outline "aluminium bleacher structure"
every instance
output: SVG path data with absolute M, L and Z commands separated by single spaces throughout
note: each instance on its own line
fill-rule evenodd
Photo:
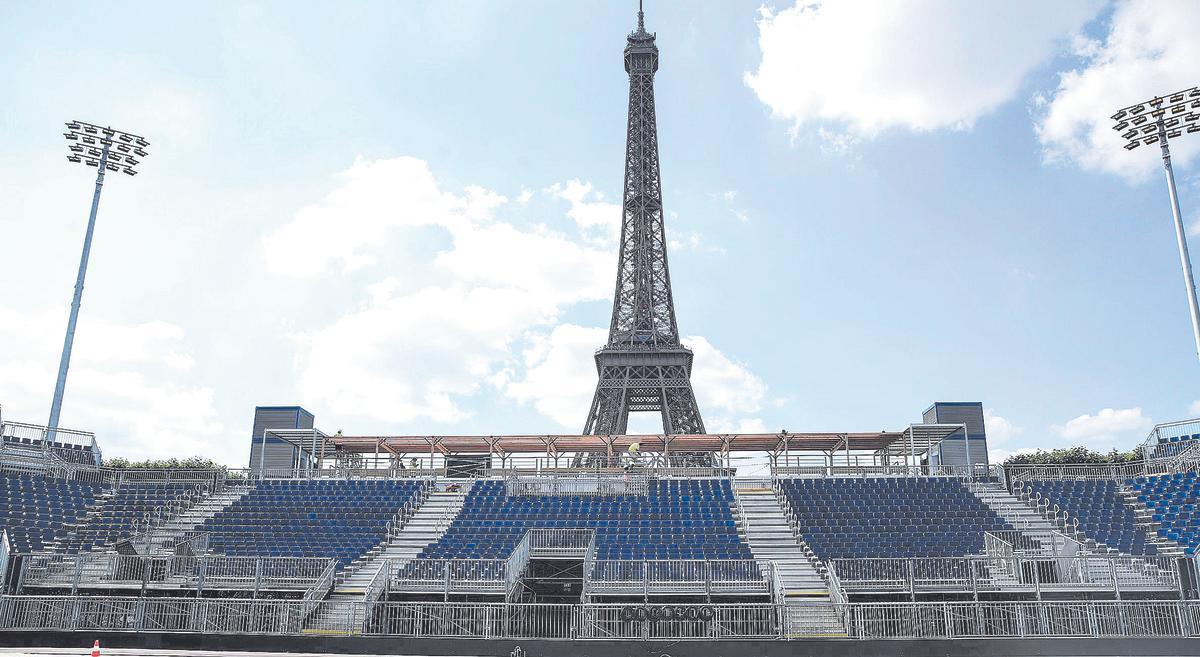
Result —
M 977 636 L 1189 636 L 1200 613 L 1189 601 L 1142 589 L 1134 596 L 1098 598 L 1068 582 L 1047 580 L 1040 594 L 1023 579 L 1026 573 L 1017 528 L 973 494 L 979 471 L 899 465 L 796 467 L 768 479 L 736 479 L 727 470 L 662 467 L 526 470 L 509 456 L 501 467 L 454 479 L 432 464 L 401 468 L 399 453 L 388 468 L 356 470 L 340 463 L 290 472 L 225 472 L 200 491 L 231 490 L 230 501 L 190 531 L 185 552 L 116 555 L 109 540 L 135 530 L 139 505 L 199 480 L 171 472 L 124 473 L 103 468 L 41 478 L 97 491 L 75 524 L 96 536 L 89 553 L 21 555 L 18 581 L 0 601 L 0 643 L 27 630 L 45 638 L 59 631 L 122 631 L 129 641 L 149 633 L 238 643 L 289 647 L 336 651 L 361 640 L 486 639 L 509 653 L 517 640 L 693 641 L 693 652 L 727 641 L 807 639 L 832 641 Z M 762 568 L 767 587 L 715 590 L 721 572 L 676 566 L 739 561 L 755 564 L 738 490 L 775 497 L 799 541 L 829 566 L 829 596 L 783 599 L 771 583 L 772 568 Z M 419 516 L 428 522 L 414 533 L 432 537 L 416 561 L 390 564 L 378 572 L 394 574 L 420 562 L 501 563 L 522 580 L 504 596 L 487 593 L 428 594 L 432 589 L 405 591 L 406 579 L 374 577 L 363 590 L 332 598 L 336 570 L 406 533 L 408 521 Z M 961 587 L 936 599 L 920 593 L 863 594 L 864 579 L 852 593 L 832 577 L 855 573 L 854 563 L 884 560 L 950 563 L 938 573 Z M 468 488 L 462 507 L 435 517 L 416 513 L 429 489 Z M 563 600 L 568 581 L 609 583 Z M 530 537 L 569 538 L 574 543 L 549 544 Z M 439 575 L 452 579 L 468 569 L 443 568 Z M 629 581 L 609 576 L 631 571 L 641 574 Z M 907 576 L 927 578 L 928 572 L 910 567 Z M 978 565 L 965 577 L 960 564 Z M 535 571 L 553 561 L 561 568 Z M 1137 561 L 1122 561 L 1123 574 Z M 55 537 L 61 545 L 87 548 Z
M 736 520 L 731 511 L 733 492 L 728 479 L 652 480 L 645 495 L 508 495 L 504 480 L 481 480 L 473 484 L 463 508 L 440 539 L 423 550 L 418 558 L 445 558 L 492 559 L 508 556 L 529 529 L 594 529 L 596 533 L 596 559 L 654 560 L 659 559 L 752 559 L 752 554 L 738 533 Z
M 95 503 L 72 533 L 55 546 L 56 551 L 71 554 L 109 547 L 119 541 L 147 528 L 150 522 L 161 510 L 189 502 L 206 494 L 208 490 L 189 482 L 149 481 L 123 483 L 99 494 Z
M 1013 527 L 969 491 L 958 479 L 945 477 L 874 477 L 870 478 L 786 478 L 778 481 L 800 535 L 821 559 L 931 557 L 951 557 L 983 553 L 984 533 L 990 531 L 1013 531 Z
M 1120 481 L 1091 479 L 1087 480 L 1032 480 L 1024 483 L 1024 493 L 1036 502 L 1041 502 L 1066 513 L 1073 519 L 1075 528 L 1098 544 L 1125 554 L 1139 556 L 1152 556 L 1158 553 L 1157 547 L 1137 525 L 1133 509 L 1129 508 L 1120 495 Z
M 1187 556 L 1195 556 L 1200 545 L 1200 476 L 1195 470 L 1161 475 L 1142 476 L 1127 479 L 1125 484 L 1136 493 L 1137 499 L 1151 511 L 1153 521 L 1159 524 L 1157 531 L 1158 535 L 1182 545 Z
M 0 478 L 0 528 L 8 530 L 14 551 L 24 553 L 41 551 L 49 548 L 55 541 L 66 537 L 68 526 L 80 521 L 100 490 L 95 484 L 26 473 L 4 473 Z
M 232 505 L 204 523 L 198 530 L 208 533 L 211 548 L 216 552 L 233 556 L 285 557 L 332 557 L 343 567 L 383 540 L 398 511 L 417 500 L 426 484 L 415 480 L 345 480 L 299 480 L 263 481 Z

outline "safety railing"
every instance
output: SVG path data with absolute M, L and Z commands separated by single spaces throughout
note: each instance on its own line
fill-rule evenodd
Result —
M 1118 597 L 1126 592 L 1153 592 L 1173 595 L 1178 592 L 1180 583 L 1177 565 L 1173 559 L 1162 557 L 1134 557 L 1110 555 L 1042 556 L 1026 557 L 1003 547 L 1000 539 L 992 539 L 986 556 L 902 559 L 892 558 L 830 560 L 828 570 L 848 593 L 908 594 L 1021 592 L 1037 596 L 1050 591 L 1110 594 Z
M 8 581 L 9 559 L 12 548 L 9 536 L 8 529 L 0 529 L 0 590 L 4 590 L 5 586 Z
M 492 594 L 505 594 L 509 587 L 508 569 L 509 559 L 427 559 L 421 558 L 394 565 L 392 572 L 391 589 L 415 593 L 422 592 L 452 594 L 465 593 Z
M 791 639 L 795 634 L 784 633 L 789 608 L 798 619 L 829 612 L 830 604 L 797 602 L 788 608 L 774 604 L 652 605 L 602 604 L 539 604 L 456 602 L 379 602 L 367 616 L 365 603 L 346 603 L 306 620 L 305 603 L 297 600 L 66 596 L 5 596 L 0 599 L 0 631 L 77 632 L 198 633 L 235 635 L 358 634 L 373 636 L 425 638 L 606 640 L 619 639 L 653 641 Z M 833 605 L 845 620 L 846 640 L 904 639 L 1134 637 L 1139 638 L 1196 637 L 1200 619 L 1200 601 L 1119 600 L 1112 601 L 953 602 L 845 603 Z
M 303 603 L 302 612 L 302 618 L 308 618 L 330 591 L 333 587 L 335 574 L 339 563 L 331 558 L 325 568 L 311 586 L 306 589 L 301 599 Z
M 1146 463 L 1138 461 L 1125 463 L 1105 464 L 1057 465 L 1011 465 L 1006 467 L 1010 485 L 1014 491 L 1018 489 L 1026 482 L 1034 480 L 1068 480 L 1073 479 L 1082 480 L 1089 479 L 1122 481 L 1129 478 L 1152 474 L 1148 470 Z
M 771 470 L 773 478 L 889 478 L 893 477 L 908 478 L 937 477 L 955 478 L 966 481 L 989 480 L 1003 481 L 1004 469 L 996 465 L 985 466 L 979 463 L 973 466 L 921 465 L 787 465 L 787 459 L 780 458 L 783 465 L 774 465 Z
M 522 475 L 510 476 L 505 479 L 506 495 L 511 496 L 600 496 L 647 495 L 649 486 L 649 477 L 644 473 L 627 473 L 599 473 Z
M 433 486 L 431 482 L 423 483 L 417 493 L 412 499 L 407 500 L 388 522 L 386 526 L 386 541 L 389 545 L 399 534 L 427 499 L 431 493 Z
M 282 590 L 307 590 L 320 580 L 333 560 L 325 558 L 289 557 L 262 558 L 213 555 L 189 556 L 147 556 L 98 553 L 85 553 L 74 555 L 52 554 L 22 554 L 17 582 L 20 589 L 43 587 L 81 589 L 184 589 L 200 591 L 210 589 L 236 589 L 253 591 Z
M 644 595 L 661 594 L 728 595 L 734 594 L 767 595 L 771 594 L 771 585 L 764 575 L 764 571 L 756 560 L 594 560 L 585 575 L 584 586 L 587 595 Z
M 526 531 L 531 558 L 568 558 L 575 559 L 584 557 L 595 540 L 595 530 L 591 529 L 557 528 L 537 528 Z
M 505 563 L 505 590 L 506 594 L 513 592 L 516 584 L 527 565 L 532 551 L 531 544 L 531 532 L 527 531 L 512 551 Z

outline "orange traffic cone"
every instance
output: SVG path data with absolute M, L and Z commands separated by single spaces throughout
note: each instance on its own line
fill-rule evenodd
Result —
M 100 643 L 98 639 L 95 641 L 91 651 L 91 657 L 101 657 Z

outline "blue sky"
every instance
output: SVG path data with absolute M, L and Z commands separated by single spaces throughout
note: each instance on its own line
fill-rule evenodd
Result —
M 406 434 L 568 432 L 581 430 L 596 377 L 589 354 L 603 342 L 610 311 L 627 92 L 620 51 L 635 19 L 633 2 L 441 2 L 424 3 L 6 4 L 0 7 L 0 82 L 13 93 L 1 109 L 0 234 L 7 274 L 0 283 L 0 400 L 5 418 L 45 422 L 91 188 L 91 171 L 65 162 L 60 121 L 83 119 L 147 135 L 153 144 L 140 176 L 111 179 L 105 190 L 62 423 L 95 431 L 109 456 L 203 455 L 242 465 L 255 404 L 302 403 L 329 432 Z M 662 52 L 656 92 L 672 275 L 680 328 L 697 354 L 695 383 L 709 431 L 898 429 L 936 400 L 982 400 L 997 454 L 1038 446 L 1130 447 L 1155 423 L 1200 414 L 1197 372 L 1167 201 L 1155 151 L 1123 151 L 1106 118 L 1121 105 L 1195 85 L 1197 4 L 1164 2 L 998 3 L 707 3 L 651 1 L 645 18 Z M 1179 141 L 1176 163 L 1188 224 L 1200 217 L 1199 139 Z

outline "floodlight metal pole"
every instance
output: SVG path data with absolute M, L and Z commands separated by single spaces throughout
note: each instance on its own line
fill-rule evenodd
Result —
M 1168 143 L 1167 131 L 1163 120 L 1159 119 L 1156 123 L 1161 148 L 1163 165 L 1168 186 L 1178 247 L 1189 306 L 1197 357 L 1200 358 L 1200 305 L 1198 305 L 1193 273 L 1177 191 Z
M 1200 358 L 1200 306 L 1198 302 L 1193 273 L 1169 149 L 1169 139 L 1200 132 L 1200 87 L 1193 87 L 1164 96 L 1157 96 L 1147 101 L 1118 110 L 1111 118 L 1116 122 L 1113 127 L 1126 142 L 1123 148 L 1130 150 L 1157 142 L 1160 146 L 1163 165 L 1168 187 L 1177 242 L 1189 308 L 1197 357 Z
M 73 344 L 97 215 L 111 144 L 105 142 L 99 163 L 91 207 L 68 321 L 47 428 L 47 442 L 53 442 L 58 428 L 67 375 L 72 352 Z
M 57 433 L 80 307 L 93 238 L 99 203 L 105 178 L 106 171 L 122 171 L 131 176 L 136 175 L 135 167 L 140 162 L 133 156 L 144 157 L 148 154 L 143 149 L 150 144 L 145 139 L 133 134 L 79 121 L 67 122 L 67 131 L 64 135 L 69 143 L 68 161 L 97 167 L 97 177 L 76 281 L 69 316 L 46 432 L 46 442 L 54 442 Z M 101 149 L 94 147 L 98 141 Z

